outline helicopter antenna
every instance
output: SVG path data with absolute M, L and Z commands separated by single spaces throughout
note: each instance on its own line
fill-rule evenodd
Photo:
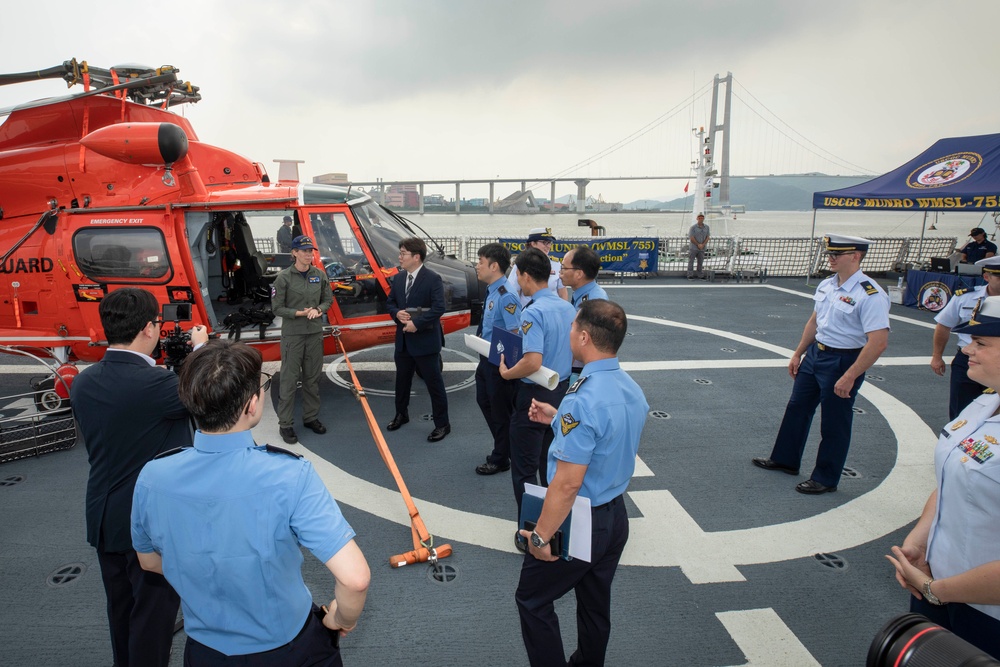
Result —
M 412 231 L 414 227 L 421 232 L 433 243 L 440 255 L 444 256 L 445 252 L 443 248 L 434 237 L 430 235 L 421 227 L 414 222 L 404 217 L 380 204 L 376 204 L 379 206 L 398 222 L 399 222 Z

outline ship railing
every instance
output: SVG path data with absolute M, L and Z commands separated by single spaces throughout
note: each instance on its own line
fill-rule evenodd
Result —
M 756 237 L 720 236 L 709 238 L 704 265 L 706 270 L 737 275 L 764 275 L 774 277 L 814 276 L 829 270 L 821 238 L 801 237 Z M 958 239 L 953 237 L 884 237 L 866 236 L 873 242 L 862 263 L 862 269 L 869 273 L 902 272 L 909 268 L 923 269 L 929 266 L 931 258 L 947 256 L 954 251 Z M 656 272 L 662 275 L 676 275 L 685 273 L 687 268 L 689 240 L 687 236 L 663 236 L 658 239 L 658 257 Z M 497 242 L 498 236 L 462 236 L 458 237 L 439 237 L 433 240 L 444 249 L 445 253 L 473 263 L 477 261 L 477 250 L 486 243 Z M 571 245 L 594 240 L 589 237 L 560 238 L 558 243 Z M 642 275 L 625 271 L 624 277 Z M 433 248 L 433 242 L 428 240 L 429 246 Z
M 0 463 L 71 448 L 77 440 L 76 424 L 69 401 L 56 396 L 51 388 L 30 392 L 0 397 L 0 405 L 5 405 L 0 416 Z

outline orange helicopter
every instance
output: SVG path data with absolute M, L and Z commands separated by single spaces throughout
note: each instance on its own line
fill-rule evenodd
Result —
M 153 292 L 164 306 L 166 364 L 178 363 L 184 332 L 197 323 L 256 347 L 266 361 L 280 358 L 280 320 L 270 313 L 271 284 L 277 272 L 293 263 L 287 248 L 280 247 L 278 231 L 289 217 L 294 234 L 310 235 L 317 244 L 314 263 L 328 273 L 334 293 L 323 350 L 328 355 L 393 342 L 396 328 L 385 307 L 391 277 L 397 272 L 398 242 L 419 234 L 414 224 L 378 204 L 367 194 L 352 188 L 299 182 L 295 162 L 282 162 L 277 182 L 272 182 L 261 164 L 199 140 L 189 121 L 168 108 L 201 100 L 198 87 L 178 79 L 176 67 L 148 68 L 130 65 L 105 70 L 74 59 L 46 70 L 0 76 L 0 85 L 50 78 L 83 85 L 83 92 L 0 109 L 0 178 L 0 350 L 42 360 L 52 371 L 35 403 L 42 410 L 64 406 L 77 361 L 99 361 L 107 347 L 97 310 L 104 295 L 117 288 L 137 285 Z M 437 248 L 426 261 L 444 280 L 447 311 L 441 320 L 445 334 L 479 323 L 483 297 L 473 266 Z

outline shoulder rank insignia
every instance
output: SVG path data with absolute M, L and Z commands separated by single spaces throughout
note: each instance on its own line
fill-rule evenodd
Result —
M 964 289 L 961 289 L 957 290 L 954 292 L 954 296 L 959 296 L 968 292 L 970 290 L 962 288 Z
M 302 455 L 293 452 L 279 447 L 268 444 L 264 447 L 268 453 L 281 454 L 287 455 L 299 459 L 303 459 Z
M 502 286 L 499 286 L 497 291 L 501 294 L 506 294 L 507 290 L 505 286 L 501 285 Z
M 511 303 L 506 306 L 505 306 L 504 310 L 513 315 L 516 311 L 517 307 L 517 304 L 513 303 Z
M 580 300 L 583 302 L 585 302 L 589 300 L 589 294 L 585 295 L 583 295 Z
M 577 380 L 566 392 L 568 394 L 575 393 L 582 385 L 586 381 L 589 376 L 580 376 Z
M 878 293 L 878 289 L 869 281 L 861 281 L 860 284 L 865 290 L 866 294 L 873 295 Z
M 533 325 L 533 323 L 529 321 L 526 321 L 522 323 L 521 328 L 523 334 L 527 334 L 527 333 Z
M 560 425 L 563 436 L 569 435 L 567 434 L 579 425 L 579 421 L 575 420 L 571 413 L 565 413 L 560 419 Z
M 981 393 L 986 394 L 994 394 L 996 393 L 994 389 L 990 388 L 987 388 Z
M 159 454 L 154 457 L 154 460 L 169 457 L 191 447 L 178 447 L 166 451 Z

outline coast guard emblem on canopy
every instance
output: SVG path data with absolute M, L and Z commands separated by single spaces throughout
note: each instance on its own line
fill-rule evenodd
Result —
M 919 307 L 934 312 L 938 312 L 944 308 L 950 299 L 951 293 L 949 287 L 941 282 L 934 281 L 925 284 L 921 289 L 918 299 Z
M 907 186 L 916 189 L 924 189 L 941 187 L 959 182 L 972 175 L 982 164 L 982 156 L 977 153 L 969 152 L 962 152 L 946 156 L 917 168 L 907 178 Z

